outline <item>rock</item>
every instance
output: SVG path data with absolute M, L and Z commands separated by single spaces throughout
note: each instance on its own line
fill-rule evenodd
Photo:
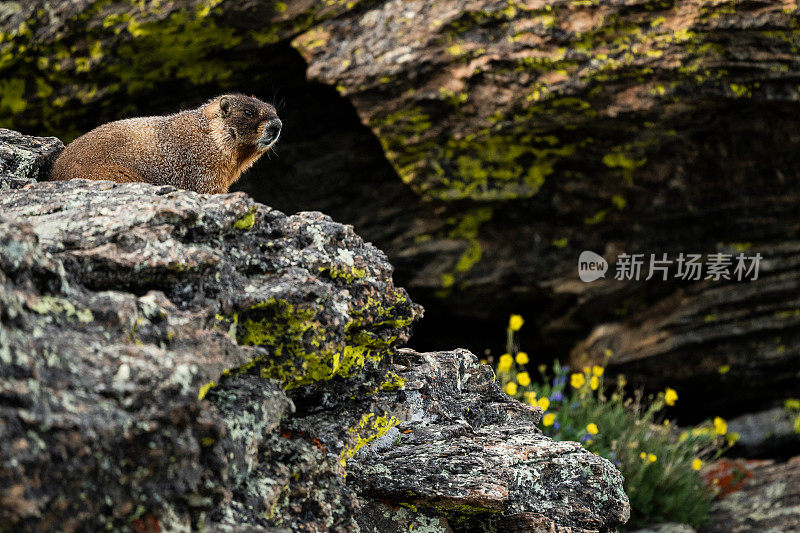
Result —
M 747 254 L 759 253 L 763 256 L 757 281 L 708 281 L 686 284 L 623 319 L 596 326 L 586 339 L 575 346 L 571 353 L 571 364 L 577 367 L 605 360 L 605 352 L 610 349 L 613 355 L 608 361 L 609 374 L 625 374 L 629 380 L 655 391 L 672 386 L 679 394 L 678 412 L 688 421 L 715 415 L 733 417 L 761 406 L 770 407 L 798 394 L 797 370 L 800 359 L 800 315 L 796 311 L 800 303 L 800 242 L 789 241 L 777 246 L 754 246 Z M 591 290 L 601 294 L 618 284 L 629 287 L 633 296 L 635 282 L 602 281 Z M 641 286 L 660 292 L 662 288 L 639 281 Z M 735 246 L 725 249 L 725 253 L 736 254 Z M 590 312 L 581 305 L 575 313 Z M 699 412 L 696 405 L 704 405 Z
M 661 523 L 659 524 L 655 524 L 651 526 L 633 531 L 632 533 L 695 533 L 695 529 L 686 524 L 672 523 Z
M 800 457 L 796 457 L 782 464 L 771 461 L 763 461 L 753 466 L 741 489 L 725 496 L 722 500 L 713 504 L 710 523 L 699 531 L 704 533 L 721 532 L 780 531 L 787 532 L 800 530 Z
M 346 227 L 315 211 L 288 216 L 238 193 L 212 196 L 148 185 L 76 180 L 33 184 L 0 192 L 0 513 L 0 531 L 37 530 L 56 524 L 65 529 L 148 531 L 204 528 L 210 531 L 353 531 L 426 524 L 434 531 L 503 528 L 508 531 L 549 528 L 585 531 L 618 527 L 630 513 L 620 474 L 611 464 L 573 443 L 549 441 L 535 428 L 542 412 L 507 398 L 490 370 L 465 350 L 422 354 L 400 349 L 423 310 L 392 282 L 392 268 L 382 253 Z M 408 476 L 408 464 L 424 476 Z
M 423 354 L 401 349 L 396 356 L 395 372 L 404 384 L 399 390 L 378 393 L 374 400 L 388 411 L 399 412 L 402 420 L 395 431 L 361 449 L 350 464 L 348 477 L 361 496 L 387 505 L 377 510 L 373 507 L 359 522 L 365 531 L 408 531 L 408 510 L 432 516 L 441 515 L 455 519 L 453 528 L 483 530 L 489 524 L 498 531 L 542 531 L 560 527 L 578 531 L 610 530 L 627 522 L 630 511 L 627 497 L 622 489 L 622 477 L 608 461 L 589 452 L 575 442 L 554 442 L 542 435 L 536 425 L 541 418 L 541 409 L 528 407 L 510 399 L 503 393 L 488 366 L 479 364 L 475 356 L 463 350 Z M 388 513 L 393 517 L 393 527 L 378 519 Z M 401 507 L 406 508 L 399 512 L 389 511 Z
M 487 325 L 514 310 L 530 317 L 524 345 L 531 350 L 556 355 L 571 352 L 577 365 L 586 349 L 595 361 L 608 345 L 617 345 L 611 371 L 625 372 L 633 383 L 656 389 L 669 385 L 683 392 L 692 410 L 704 405 L 702 416 L 765 405 L 797 392 L 798 333 L 798 244 L 791 213 L 797 203 L 797 158 L 777 143 L 796 146 L 800 139 L 781 110 L 796 109 L 800 98 L 788 72 L 797 72 L 800 64 L 783 56 L 798 45 L 792 29 L 798 14 L 779 5 L 745 1 L 732 8 L 675 1 L 663 5 L 556 2 L 437 2 L 390 0 L 322 22 L 293 41 L 309 64 L 308 77 L 333 85 L 352 102 L 363 122 L 374 132 L 400 178 L 425 200 L 441 202 L 445 227 L 425 221 L 418 224 L 420 235 L 383 245 L 399 269 L 401 281 L 428 309 L 453 313 L 453 331 L 468 329 L 485 337 Z M 607 282 L 587 285 L 577 280 L 576 263 L 581 250 L 594 250 L 612 262 L 619 253 L 725 252 L 741 248 L 766 257 L 764 277 L 756 283 Z M 723 364 L 733 368 L 724 378 L 715 372 Z M 427 266 L 406 272 L 406 264 Z M 471 321 L 485 326 L 463 328 Z
M 19 188 L 29 183 L 46 179 L 53 162 L 64 147 L 63 143 L 55 137 L 42 138 L 26 136 L 14 131 L 0 128 L 0 188 Z
M 273 508 L 275 525 L 304 510 L 294 509 L 306 486 L 331 487 L 323 494 L 340 505 L 320 507 L 307 527 L 313 529 L 329 522 L 349 527 L 357 501 L 344 484 L 336 456 L 328 458 L 310 443 L 282 438 L 277 426 L 295 408 L 284 387 L 300 406 L 322 381 L 330 394 L 342 389 L 353 395 L 380 384 L 394 346 L 408 338 L 410 323 L 422 312 L 391 281 L 391 268 L 381 253 L 346 228 L 315 212 L 286 217 L 239 194 L 210 197 L 142 184 L 121 186 L 107 182 L 74 181 L 33 185 L 0 195 L 2 222 L 0 313 L 2 457 L 3 525 L 36 529 L 36 524 L 59 523 L 91 528 L 128 526 L 152 516 L 161 524 L 198 523 L 214 509 L 220 523 L 260 523 L 252 517 Z M 340 426 L 341 445 L 354 444 L 359 436 Z M 269 461 L 270 454 L 295 458 Z M 297 492 L 283 491 L 291 483 Z
M 223 2 L 206 0 L 137 4 L 35 0 L 0 11 L 1 121 L 19 129 L 70 139 L 100 123 L 126 115 L 171 112 L 225 90 L 253 92 L 268 98 L 280 87 L 287 127 L 278 148 L 281 158 L 261 162 L 241 185 L 256 198 L 286 211 L 316 208 L 357 226 L 358 232 L 384 249 L 397 269 L 396 278 L 437 317 L 417 327 L 417 338 L 426 346 L 444 349 L 456 341 L 480 352 L 511 311 L 524 313 L 528 321 L 521 339 L 529 351 L 565 357 L 609 329 L 608 342 L 625 344 L 625 336 L 642 336 L 634 324 L 653 319 L 666 326 L 703 308 L 704 316 L 720 316 L 760 301 L 747 288 L 675 282 L 584 284 L 577 280 L 575 262 L 581 250 L 594 250 L 610 260 L 622 253 L 724 252 L 733 249 L 764 250 L 776 274 L 758 285 L 769 295 L 767 314 L 746 311 L 744 330 L 725 320 L 705 322 L 700 337 L 677 337 L 675 355 L 662 342 L 647 359 L 618 368 L 648 387 L 674 386 L 711 414 L 766 406 L 797 391 L 785 377 L 799 355 L 790 348 L 772 357 L 798 335 L 792 265 L 797 264 L 796 211 L 800 139 L 793 119 L 798 106 L 797 13 L 779 4 L 752 1 L 698 4 L 685 0 L 664 3 L 540 2 L 383 0 L 372 2 Z M 736 347 L 724 380 L 710 370 L 720 364 L 719 344 Z M 743 363 L 742 348 L 756 354 L 756 363 Z M 688 368 L 697 381 L 668 369 Z M 779 377 L 768 389 L 760 375 Z
M 788 460 L 800 447 L 800 434 L 795 429 L 794 423 L 797 415 L 784 408 L 780 407 L 760 412 L 742 415 L 727 422 L 729 432 L 736 433 L 739 437 L 731 451 L 733 455 L 741 457 L 760 458 L 774 458 Z

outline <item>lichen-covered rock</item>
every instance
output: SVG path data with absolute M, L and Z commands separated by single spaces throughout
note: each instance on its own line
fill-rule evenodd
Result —
M 44 138 L 27 136 L 11 130 L 0 128 L 0 188 L 20 188 L 26 184 L 45 179 L 54 161 L 64 147 L 63 143 L 55 137 Z
M 156 1 L 39 0 L 3 3 L 0 14 L 0 123 L 69 140 L 105 121 L 132 115 L 172 112 L 223 91 L 244 91 L 285 102 L 286 132 L 278 148 L 282 158 L 256 165 L 239 185 L 258 199 L 287 212 L 315 208 L 356 226 L 360 234 L 384 249 L 397 269 L 396 279 L 440 318 L 418 327 L 417 337 L 433 348 L 467 345 L 478 351 L 508 312 L 525 312 L 529 323 L 521 333 L 525 347 L 564 358 L 584 339 L 593 340 L 598 329 L 614 329 L 614 344 L 655 312 L 666 326 L 682 316 L 720 317 L 769 302 L 768 313 L 748 313 L 744 331 L 725 319 L 704 321 L 703 342 L 677 338 L 677 354 L 664 350 L 622 368 L 637 385 L 680 387 L 681 396 L 710 414 L 735 415 L 743 409 L 765 408 L 797 391 L 788 378 L 799 354 L 790 345 L 798 336 L 796 281 L 782 279 L 797 263 L 796 216 L 800 138 L 797 133 L 798 13 L 795 5 L 755 1 L 532 1 L 478 0 L 469 2 L 412 0 L 267 2 L 202 0 Z M 776 275 L 759 285 L 764 300 L 740 286 L 700 301 L 689 295 L 705 289 L 683 282 L 586 284 L 577 281 L 575 264 L 580 251 L 593 250 L 612 260 L 620 253 L 726 253 L 745 249 L 769 251 Z M 716 374 L 723 344 L 733 349 L 726 378 Z M 688 378 L 670 372 L 651 380 L 664 369 L 686 369 Z M 744 360 L 756 353 L 757 372 Z
M 441 216 L 415 221 L 419 234 L 382 245 L 400 271 L 403 284 L 430 309 L 434 303 L 452 313 L 451 334 L 475 329 L 477 338 L 498 314 L 530 310 L 526 344 L 546 353 L 583 355 L 588 338 L 591 358 L 618 344 L 611 370 L 625 373 L 636 385 L 677 387 L 693 410 L 702 405 L 706 415 L 768 405 L 797 392 L 798 334 L 798 242 L 792 213 L 798 201 L 798 139 L 791 117 L 797 113 L 800 94 L 793 80 L 800 67 L 795 58 L 800 42 L 797 6 L 771 2 L 594 2 L 385 0 L 320 23 L 292 41 L 309 64 L 308 77 L 336 86 L 375 134 L 400 178 L 424 199 L 442 203 Z M 766 261 L 762 280 L 754 284 L 614 281 L 585 284 L 577 279 L 577 258 L 582 250 L 593 250 L 613 262 L 619 253 L 663 254 L 761 252 Z M 733 371 L 722 377 L 715 368 L 728 365 Z M 478 328 L 460 327 L 472 319 Z
M 66 0 L 5 1 L 0 11 L 0 123 L 27 130 L 47 124 L 50 130 L 70 139 L 81 133 L 77 123 L 93 120 L 155 100 L 167 102 L 180 91 L 229 83 L 234 71 L 251 70 L 251 78 L 268 74 L 262 69 L 261 52 L 282 39 L 288 39 L 315 23 L 358 6 L 362 1 L 339 1 L 267 2 L 206 0 L 146 1 Z
M 504 394 L 488 366 L 479 364 L 475 356 L 464 350 L 423 354 L 401 349 L 395 359 L 394 371 L 402 384 L 398 387 L 376 393 L 374 401 L 399 418 L 399 423 L 393 431 L 363 447 L 348 464 L 348 481 L 355 486 L 362 498 L 374 501 L 359 519 L 363 532 L 408 531 L 408 525 L 428 523 L 431 531 L 448 531 L 447 526 L 459 531 L 544 531 L 553 528 L 569 528 L 573 531 L 611 530 L 627 522 L 630 510 L 627 497 L 622 489 L 622 476 L 608 461 L 589 452 L 574 442 L 555 442 L 544 436 L 536 426 L 541 417 L 541 410 L 520 404 Z M 435 523 L 443 516 L 449 524 Z
M 791 532 L 800 530 L 800 457 L 796 457 L 786 462 L 763 461 L 751 468 L 741 489 L 725 496 L 713 505 L 709 525 L 699 529 L 703 533 L 729 532 L 738 533 L 761 531 Z
M 535 429 L 542 412 L 509 399 L 501 390 L 490 368 L 465 351 L 422 354 L 396 348 L 409 339 L 411 323 L 423 313 L 392 280 L 392 269 L 383 254 L 346 227 L 317 212 L 284 215 L 239 193 L 211 196 L 157 186 L 81 180 L 31 183 L 0 193 L 0 531 L 37 531 L 42 529 L 144 531 L 204 529 L 211 531 L 372 531 L 423 525 L 433 531 L 507 530 L 529 531 L 543 528 L 608 529 L 625 522 L 629 512 L 620 474 L 609 464 L 573 443 L 554 443 Z M 11 172 L 37 172 L 46 157 Z M 15 136 L 15 144 L 37 146 L 38 140 Z M 18 178 L 15 173 L 0 176 L 0 184 Z
M 38 184 L 0 194 L 0 385 L 0 469 L 3 528 L 37 529 L 36 524 L 58 523 L 83 527 L 135 528 L 144 519 L 178 524 L 216 519 L 224 523 L 280 524 L 308 512 L 305 485 L 324 495 L 305 530 L 351 524 L 356 499 L 344 484 L 338 457 L 329 458 L 309 441 L 283 438 L 277 426 L 294 407 L 284 388 L 302 405 L 323 384 L 331 394 L 354 393 L 379 385 L 391 360 L 392 347 L 408 339 L 410 323 L 422 312 L 391 281 L 391 269 L 382 254 L 345 227 L 316 212 L 287 216 L 255 203 L 243 195 L 205 196 L 142 184 L 120 186 L 108 182 L 76 181 Z M 340 442 L 354 445 L 359 437 L 340 426 Z
M 796 12 L 778 3 L 741 2 L 736 5 L 682 1 L 659 4 L 638 1 L 631 4 L 481 0 L 472 2 L 387 0 L 322 22 L 292 41 L 309 63 L 309 77 L 334 85 L 354 103 L 364 122 L 373 128 L 402 179 L 426 197 L 444 199 L 504 200 L 533 197 L 552 176 L 576 185 L 589 168 L 613 169 L 620 180 L 647 164 L 650 153 L 674 141 L 675 133 L 665 123 L 694 110 L 693 105 L 714 99 L 798 102 L 800 95 L 790 80 L 800 64 L 782 59 L 778 51 L 789 53 L 797 48 Z M 756 82 L 753 72 L 771 72 Z M 737 69 L 730 68 L 726 62 L 736 57 Z M 623 180 L 616 189 L 624 194 Z

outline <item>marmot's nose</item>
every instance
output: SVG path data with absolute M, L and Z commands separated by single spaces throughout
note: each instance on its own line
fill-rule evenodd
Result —
M 282 123 L 279 119 L 275 118 L 266 123 L 263 130 L 262 137 L 265 143 L 269 144 L 277 140 L 280 134 L 282 126 Z

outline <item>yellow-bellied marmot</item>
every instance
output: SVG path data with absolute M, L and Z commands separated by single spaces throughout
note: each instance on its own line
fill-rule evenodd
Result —
M 237 94 L 218 96 L 198 108 L 171 115 L 127 119 L 104 124 L 80 137 L 69 144 L 55 162 L 50 176 L 51 180 L 65 180 L 79 178 L 105 180 L 120 182 L 145 182 L 158 185 L 170 185 L 203 193 L 224 193 L 262 155 L 273 146 L 279 137 L 282 125 L 274 107 L 255 98 Z

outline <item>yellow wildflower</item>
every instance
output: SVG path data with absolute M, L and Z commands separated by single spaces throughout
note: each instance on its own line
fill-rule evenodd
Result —
M 799 411 L 800 409 L 800 399 L 791 398 L 786 400 L 785 401 L 785 407 L 787 410 L 794 411 Z
M 584 374 L 580 373 L 572 373 L 570 380 L 571 386 L 577 389 L 581 388 L 585 383 L 585 378 Z
M 589 423 L 586 427 L 587 432 L 592 435 L 596 435 L 599 431 L 598 426 L 594 423 Z
M 537 394 L 533 391 L 527 391 L 523 393 L 523 394 L 525 402 L 533 406 L 537 405 L 536 398 Z
M 645 452 L 641 452 L 640 454 L 640 458 L 642 459 L 646 459 L 647 458 L 647 454 Z
M 698 471 L 702 468 L 703 463 L 701 459 L 697 458 L 695 458 L 692 462 L 692 466 L 693 470 Z
M 600 366 L 596 365 L 595 364 L 592 368 L 592 373 L 593 375 L 598 377 L 602 376 L 604 372 L 604 368 Z
M 527 353 L 525 352 L 518 352 L 515 359 L 517 364 L 521 365 L 525 365 L 529 362 L 529 358 Z
M 551 413 L 549 413 L 544 416 L 542 421 L 544 426 L 552 426 L 555 421 L 555 414 Z
M 647 454 L 647 460 L 651 463 L 653 463 L 657 461 L 657 457 L 655 454 L 649 453 L 651 454 Z
M 547 411 L 550 405 L 550 401 L 547 397 L 543 397 L 538 400 L 538 405 L 542 410 L 543 411 Z
M 501 356 L 498 363 L 497 370 L 499 372 L 507 372 L 510 370 L 513 363 L 513 359 L 510 354 L 506 353 Z
M 589 366 L 585 366 L 584 368 L 583 366 L 583 373 L 587 375 L 587 376 L 591 374 L 591 369 Z
M 617 385 L 621 388 L 625 387 L 627 384 L 627 380 L 625 376 L 626 375 L 621 374 L 617 376 Z
M 719 435 L 725 435 L 727 432 L 727 424 L 725 420 L 719 417 L 715 417 L 713 422 L 714 426 L 715 433 Z
M 597 376 L 592 376 L 590 379 L 590 388 L 593 390 L 597 390 L 599 386 L 599 380 Z
M 529 385 L 531 382 L 530 376 L 529 376 L 528 372 L 522 372 L 518 374 L 516 378 L 519 385 L 524 386 L 522 387 Z
M 604 356 L 608 358 L 612 356 L 613 354 L 612 350 L 608 349 L 605 349 L 604 352 Z
M 665 401 L 666 405 L 670 406 L 674 406 L 678 396 L 677 392 L 673 389 L 668 387 L 665 391 Z
M 511 314 L 509 321 L 509 328 L 513 331 L 518 331 L 522 327 L 524 323 L 524 319 L 520 315 L 516 314 Z
M 504 389 L 506 393 L 510 396 L 513 396 L 517 394 L 517 384 L 514 382 L 510 382 L 508 383 L 507 383 Z

